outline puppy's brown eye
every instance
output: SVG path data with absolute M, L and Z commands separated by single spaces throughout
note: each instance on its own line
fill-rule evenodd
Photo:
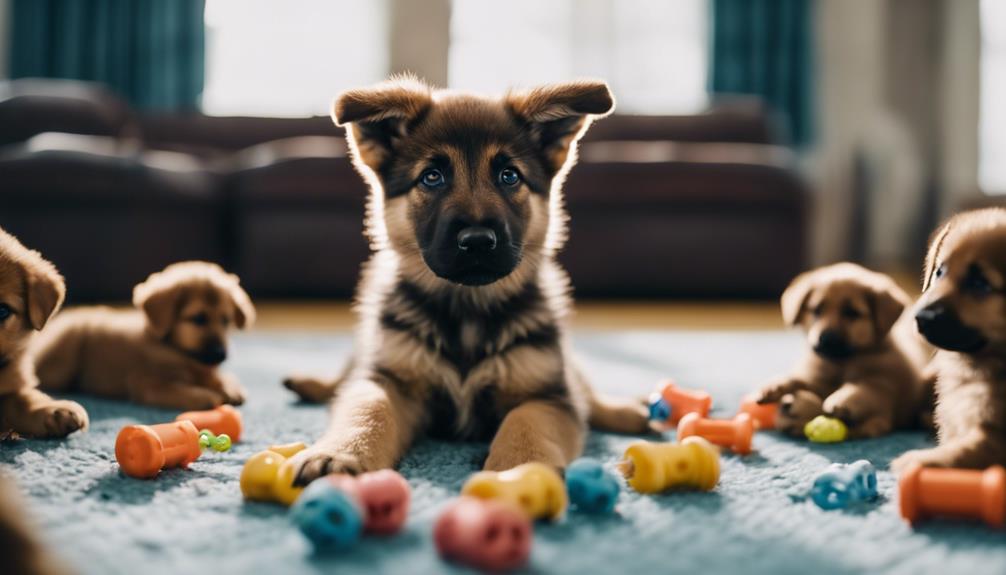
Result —
M 8 305 L 4 304 L 0 304 L 0 322 L 4 322 L 13 314 L 12 310 Z
M 853 308 L 849 307 L 843 307 L 841 311 L 841 316 L 846 319 L 851 320 L 859 319 L 862 314 L 857 310 Z
M 823 311 L 823 306 L 817 306 L 813 308 L 812 307 L 811 312 L 814 317 L 819 317 L 822 315 Z
M 507 167 L 500 171 L 499 178 L 500 183 L 508 187 L 516 186 L 520 181 L 520 174 L 514 167 Z
M 936 269 L 934 273 L 934 279 L 940 279 L 945 275 L 946 271 L 946 264 L 940 264 Z
M 225 316 L 221 318 L 221 322 L 223 326 L 224 327 L 228 327 L 231 322 L 231 318 Z
M 981 270 L 981 269 L 973 265 L 969 267 L 968 272 L 963 281 L 962 287 L 967 291 L 977 295 L 985 295 L 989 294 L 993 291 L 993 287 Z
M 201 327 L 208 325 L 209 321 L 208 315 L 204 313 L 199 313 L 189 318 L 189 321 L 195 325 Z
M 421 174 L 420 179 L 421 184 L 428 188 L 437 188 L 445 184 L 445 178 L 442 172 L 438 169 L 428 169 Z

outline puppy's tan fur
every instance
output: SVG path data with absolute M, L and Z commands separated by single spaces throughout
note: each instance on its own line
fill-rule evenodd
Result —
M 14 482 L 0 470 L 0 559 L 4 575 L 65 575 L 71 572 L 62 563 L 57 560 L 49 550 L 43 547 L 33 526 L 25 515 L 25 506 Z
M 330 428 L 316 444 L 294 457 L 300 484 L 330 472 L 359 472 L 394 466 L 417 435 L 428 432 L 455 438 L 493 438 L 484 468 L 499 470 L 534 460 L 562 467 L 581 452 L 587 423 L 617 431 L 638 432 L 647 430 L 646 411 L 636 402 L 601 401 L 590 389 L 572 357 L 566 327 L 570 306 L 567 276 L 553 259 L 565 236 L 560 184 L 575 160 L 576 143 L 594 116 L 607 113 L 614 104 L 606 85 L 595 81 L 549 86 L 496 99 L 436 91 L 416 81 L 406 79 L 344 94 L 336 102 L 332 114 L 338 124 L 349 123 L 348 138 L 357 167 L 371 185 L 368 231 L 376 251 L 364 270 L 358 290 L 359 323 L 354 354 L 342 377 L 330 380 L 299 376 L 285 382 L 305 400 L 324 400 L 334 396 Z M 523 232 L 519 262 L 508 274 L 485 285 L 465 285 L 442 279 L 424 260 L 421 227 L 451 212 L 476 220 L 501 217 Z M 453 175 L 452 185 L 437 193 L 425 190 L 416 182 L 432 157 Z M 525 176 L 520 184 L 502 192 L 492 177 L 493 162 L 502 154 Z
M 0 432 L 12 430 L 29 437 L 62 437 L 76 430 L 87 428 L 88 422 L 86 411 L 78 404 L 71 401 L 55 400 L 37 389 L 38 383 L 27 350 L 32 341 L 63 302 L 65 291 L 63 278 L 51 263 L 43 259 L 39 253 L 26 248 L 15 238 L 0 229 L 0 305 L 8 316 L 0 322 Z
M 210 360 L 200 359 L 226 350 L 227 335 L 231 327 L 245 328 L 254 321 L 255 310 L 235 275 L 226 273 L 218 265 L 202 262 L 185 262 L 171 265 L 134 288 L 134 310 L 116 310 L 104 307 L 91 307 L 68 310 L 58 315 L 30 349 L 42 388 L 48 390 L 73 390 L 111 398 L 127 399 L 142 404 L 181 409 L 208 409 L 224 403 L 239 404 L 244 401 L 244 391 L 232 375 L 221 372 L 214 363 L 219 357 Z
M 982 468 L 995 464 L 1006 465 L 1006 294 L 1006 210 L 995 208 L 958 214 L 936 231 L 930 244 L 923 278 L 924 292 L 916 306 L 917 311 L 933 305 L 942 305 L 955 314 L 962 324 L 984 338 L 987 343 L 980 349 L 968 353 L 939 349 L 932 365 L 937 375 L 937 404 L 935 416 L 939 445 L 931 449 L 910 451 L 893 462 L 892 469 L 901 470 L 913 462 L 928 466 Z
M 765 386 L 758 395 L 759 402 L 780 402 L 779 428 L 790 435 L 802 436 L 805 423 L 820 413 L 839 418 L 849 426 L 849 438 L 877 437 L 897 428 L 913 427 L 918 424 L 926 402 L 926 383 L 923 374 L 930 351 L 914 330 L 911 316 L 903 312 L 910 302 L 908 295 L 889 277 L 849 263 L 841 263 L 801 274 L 791 284 L 782 296 L 783 317 L 788 324 L 801 326 L 806 334 L 808 349 L 789 377 Z M 839 357 L 822 351 L 820 341 L 825 332 L 845 343 Z

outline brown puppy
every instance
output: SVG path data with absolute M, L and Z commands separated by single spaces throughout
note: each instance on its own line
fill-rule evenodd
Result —
M 841 263 L 802 274 L 795 279 L 782 296 L 783 317 L 788 324 L 801 326 L 806 333 L 809 349 L 790 377 L 763 387 L 758 396 L 758 402 L 780 402 L 779 428 L 790 435 L 802 436 L 805 423 L 821 413 L 842 419 L 848 425 L 850 438 L 877 437 L 894 429 L 917 426 L 926 398 L 926 386 L 922 375 L 929 353 L 923 341 L 915 334 L 910 315 L 903 312 L 911 300 L 891 278 L 850 263 Z
M 535 459 L 561 468 L 581 452 L 588 422 L 615 431 L 638 432 L 648 430 L 646 411 L 638 402 L 607 403 L 594 395 L 574 362 L 565 328 L 570 308 L 567 277 L 553 258 L 565 235 L 560 183 L 574 162 L 576 143 L 595 115 L 607 114 L 615 103 L 603 82 L 579 82 L 549 86 L 496 99 L 433 90 L 420 82 L 404 79 L 345 93 L 335 101 L 333 115 L 337 124 L 349 124 L 348 137 L 356 165 L 372 186 L 368 230 L 376 250 L 365 269 L 358 291 L 359 326 L 353 358 L 341 379 L 290 378 L 285 384 L 307 400 L 325 399 L 335 394 L 330 428 L 316 444 L 295 456 L 299 484 L 330 472 L 355 473 L 394 466 L 417 435 L 425 432 L 455 438 L 493 438 L 484 468 L 502 470 Z
M 150 405 L 181 409 L 207 409 L 224 403 L 241 404 L 245 393 L 234 377 L 217 369 L 227 356 L 227 335 L 231 326 L 245 328 L 253 323 L 255 312 L 248 296 L 240 286 L 238 278 L 214 264 L 202 262 L 184 262 L 171 265 L 135 287 L 133 300 L 136 310 L 115 310 L 103 307 L 80 308 L 66 311 L 56 317 L 30 349 L 42 388 L 48 390 L 73 390 Z
M 892 469 L 900 470 L 913 462 L 931 466 L 983 468 L 993 464 L 1006 464 L 1006 209 L 992 208 L 959 214 L 938 229 L 930 244 L 923 281 L 923 293 L 914 310 L 919 331 L 939 349 L 932 365 L 937 375 L 937 396 L 936 419 L 939 447 L 908 452 L 892 463 Z
M 26 352 L 37 331 L 44 327 L 53 313 L 62 305 L 65 292 L 64 281 L 53 265 L 42 258 L 38 252 L 28 250 L 12 236 L 0 229 L 0 433 L 11 430 L 29 437 L 63 437 L 74 431 L 87 428 L 88 420 L 85 410 L 76 402 L 55 400 L 36 389 L 38 384 L 31 361 Z
M 55 559 L 50 551 L 42 546 L 35 531 L 25 515 L 26 506 L 13 480 L 5 475 L 0 468 L 0 557 L 4 575 L 62 575 L 70 572 L 62 563 Z

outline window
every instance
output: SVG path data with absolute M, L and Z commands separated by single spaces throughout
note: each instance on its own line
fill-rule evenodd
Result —
M 207 0 L 205 12 L 206 32 L 206 83 L 202 102 L 204 112 L 215 115 L 302 116 L 328 115 L 332 98 L 341 91 L 353 87 L 375 83 L 385 78 L 389 66 L 387 0 L 286 0 L 280 3 L 273 0 Z
M 695 113 L 707 104 L 706 78 L 708 0 L 508 0 L 504 3 L 481 0 L 454 0 L 452 5 L 449 80 L 450 87 L 481 92 L 498 93 L 515 84 L 525 86 L 581 77 L 598 77 L 610 81 L 621 113 Z
M 982 189 L 990 193 L 1006 194 L 1006 133 L 1003 129 L 1006 124 L 1006 3 L 999 0 L 981 0 L 981 32 L 982 38 L 981 65 L 979 182 Z

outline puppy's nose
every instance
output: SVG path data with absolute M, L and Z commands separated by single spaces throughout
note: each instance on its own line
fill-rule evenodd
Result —
M 485 253 L 495 250 L 497 243 L 496 233 L 491 228 L 480 226 L 471 226 L 461 229 L 457 236 L 458 247 L 464 251 L 475 253 Z
M 227 348 L 222 344 L 215 344 L 206 348 L 203 353 L 203 358 L 205 363 L 213 365 L 223 363 L 227 357 Z
M 837 331 L 827 330 L 820 334 L 818 345 L 822 348 L 827 349 L 836 349 L 845 346 L 845 340 Z
M 948 309 L 941 303 L 935 303 L 921 309 L 916 312 L 915 317 L 919 331 L 923 331 L 934 324 L 945 320 L 948 315 Z

